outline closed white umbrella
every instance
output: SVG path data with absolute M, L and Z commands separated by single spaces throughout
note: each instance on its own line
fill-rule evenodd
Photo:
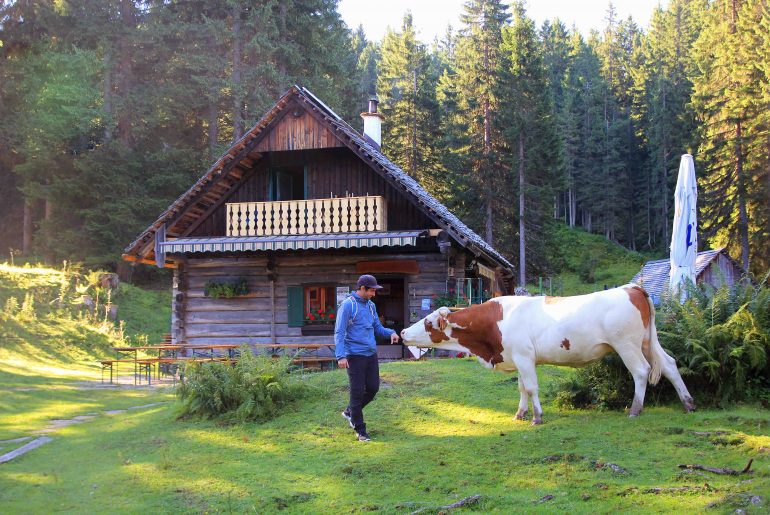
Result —
M 695 283 L 695 266 L 697 254 L 697 188 L 693 158 L 689 153 L 681 156 L 679 172 L 675 192 L 675 207 L 672 236 L 670 251 L 670 289 L 672 293 L 679 292 L 683 301 L 686 295 L 686 290 L 682 287 L 689 281 Z

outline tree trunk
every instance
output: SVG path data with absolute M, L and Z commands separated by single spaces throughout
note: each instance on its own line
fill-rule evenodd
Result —
M 738 227 L 742 258 L 742 264 L 745 270 L 749 270 L 750 261 L 749 248 L 749 225 L 748 221 L 746 195 L 747 197 L 745 179 L 743 169 L 742 125 L 739 121 L 736 125 L 736 173 L 739 213 Z
M 110 48 L 105 48 L 103 58 L 103 111 L 105 114 L 105 120 L 103 136 L 105 142 L 110 141 L 112 137 L 113 108 L 112 101 L 112 58 Z
M 519 159 L 519 168 L 518 172 L 519 186 L 519 276 L 520 287 L 524 287 L 526 283 L 526 257 L 525 225 L 524 221 L 525 217 L 525 195 L 524 190 L 525 182 L 524 171 L 525 173 L 524 160 L 524 140 L 523 131 L 519 131 L 519 147 L 518 151 Z
M 242 8 L 237 4 L 232 6 L 232 38 L 233 36 L 232 59 L 231 85 L 233 94 L 232 101 L 233 135 L 233 142 L 239 140 L 243 134 L 243 127 L 242 76 L 242 42 L 241 38 L 242 26 L 241 14 Z
M 22 231 L 23 229 L 22 242 L 22 256 L 28 257 L 31 252 L 32 242 L 33 220 L 32 205 L 28 199 L 24 201 L 23 214 L 23 224 Z
M 668 152 L 664 144 L 662 160 L 663 164 L 662 177 L 662 198 L 663 202 L 662 204 L 663 210 L 662 214 L 663 230 L 663 242 L 667 244 L 670 240 L 669 233 L 669 203 L 668 180 L 668 166 L 667 162 Z
M 218 107 L 212 96 L 208 108 L 208 141 L 209 155 L 211 160 L 216 159 L 216 151 L 218 139 L 218 115 L 219 117 Z
M 415 67 L 413 70 L 413 88 L 412 117 L 411 166 L 411 173 L 413 178 L 417 181 L 417 151 L 418 153 L 417 136 L 418 131 L 417 122 L 417 71 Z
M 491 246 L 493 243 L 493 210 L 492 206 L 493 202 L 492 167 L 490 162 L 491 150 L 491 112 L 490 105 L 489 90 L 484 92 L 483 105 L 483 127 L 484 149 L 484 175 L 486 199 L 486 213 L 485 234 L 486 240 Z M 484 70 L 487 76 L 487 86 L 490 82 L 489 57 L 489 48 L 486 44 L 484 47 Z
M 133 107 L 130 103 L 130 95 L 133 88 L 133 67 L 132 56 L 134 51 L 131 39 L 134 33 L 136 24 L 135 11 L 135 5 L 133 0 L 121 0 L 120 8 L 124 34 L 120 39 L 119 78 L 119 93 L 122 101 L 117 118 L 117 131 L 119 140 L 127 147 L 131 147 L 133 116 Z

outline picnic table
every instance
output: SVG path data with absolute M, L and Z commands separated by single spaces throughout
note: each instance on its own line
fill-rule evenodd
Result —
M 118 378 L 119 367 L 121 363 L 134 365 L 134 384 L 141 381 L 143 375 L 151 385 L 153 367 L 157 364 L 157 378 L 160 379 L 161 369 L 164 364 L 168 367 L 188 361 L 227 361 L 233 363 L 237 360 L 237 350 L 241 348 L 242 344 L 165 344 L 130 347 L 113 347 L 116 354 L 116 360 L 101 360 L 102 372 L 102 382 L 104 382 L 104 373 L 108 368 L 110 372 L 110 383 L 113 383 L 113 377 Z M 335 344 L 309 344 L 261 344 L 251 347 L 257 349 L 263 349 L 270 352 L 272 357 L 276 357 L 279 350 L 297 349 L 298 353 L 293 357 L 292 361 L 304 369 L 305 364 L 316 364 L 322 368 L 325 363 L 336 366 L 336 359 L 333 355 Z M 319 351 L 324 348 L 332 350 L 332 356 L 321 356 Z M 153 354 L 157 351 L 157 356 L 139 357 L 139 351 L 143 351 L 147 354 Z M 132 358 L 123 358 L 122 354 L 132 354 Z M 227 355 L 217 354 L 217 351 L 225 351 Z M 192 356 L 182 356 L 188 352 L 192 351 Z M 306 350 L 311 354 L 305 354 L 301 352 Z

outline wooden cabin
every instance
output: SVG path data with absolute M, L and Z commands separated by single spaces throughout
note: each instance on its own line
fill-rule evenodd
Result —
M 696 257 L 695 276 L 696 285 L 708 284 L 716 288 L 726 285 L 731 286 L 740 281 L 745 275 L 745 271 L 736 261 L 732 259 L 724 248 L 699 252 Z M 669 291 L 670 265 L 670 258 L 659 260 L 649 261 L 645 263 L 639 273 L 638 272 L 631 281 L 642 286 L 650 295 L 655 305 L 658 305 L 663 297 Z
M 333 321 L 329 314 L 354 287 L 359 274 L 373 273 L 384 287 L 374 299 L 384 325 L 398 331 L 436 308 L 431 298 L 456 290 L 479 302 L 483 297 L 512 293 L 513 266 L 508 261 L 388 159 L 380 150 L 380 116 L 374 98 L 364 114 L 365 135 L 358 133 L 304 87 L 294 86 L 183 195 L 179 198 L 124 251 L 124 260 L 174 268 L 171 335 L 174 342 L 192 344 L 232 343 L 243 344 L 324 343 L 333 341 Z M 403 349 L 382 346 L 381 357 L 400 357 Z M 224 291 L 233 296 L 226 298 L 216 296 Z

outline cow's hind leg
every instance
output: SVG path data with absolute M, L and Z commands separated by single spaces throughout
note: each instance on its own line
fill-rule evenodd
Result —
M 684 383 L 679 372 L 674 358 L 670 356 L 666 353 L 662 352 L 664 356 L 661 371 L 664 376 L 671 382 L 684 406 L 685 412 L 690 412 L 695 410 L 695 406 L 694 401 Z
M 638 416 L 641 412 L 643 407 L 649 373 L 651 368 L 648 362 L 642 353 L 641 348 L 631 343 L 614 346 L 615 351 L 619 354 L 624 364 L 631 374 L 634 380 L 635 386 L 635 392 L 629 416 L 632 417 Z
M 535 363 L 532 359 L 526 358 L 518 358 L 514 357 L 514 363 L 519 371 L 519 379 L 520 389 L 524 388 L 524 393 L 532 399 L 533 415 L 532 425 L 542 424 L 542 409 L 539 401 L 538 386 Z M 521 399 L 525 402 L 524 406 L 525 412 L 527 407 L 526 398 L 523 394 Z M 522 404 L 520 400 L 519 410 L 521 411 Z
M 514 418 L 517 420 L 524 420 L 526 414 L 528 410 L 529 397 L 524 386 L 524 382 L 521 378 L 521 373 L 519 373 L 518 384 L 518 389 L 520 394 L 520 398 L 518 410 Z

